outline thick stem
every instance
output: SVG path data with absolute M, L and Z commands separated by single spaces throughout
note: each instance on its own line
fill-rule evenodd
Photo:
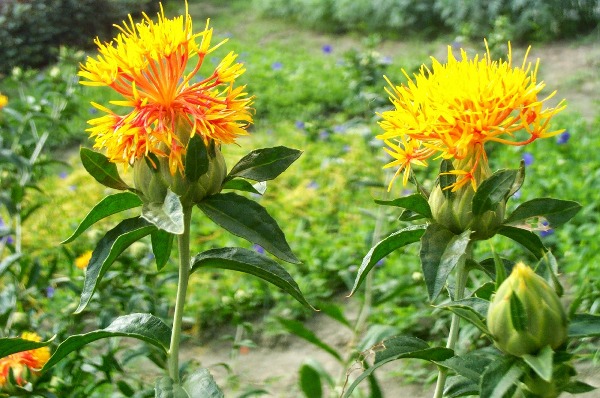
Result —
M 179 372 L 179 349 L 181 337 L 181 328 L 186 295 L 190 271 L 190 229 L 192 208 L 184 208 L 184 233 L 178 236 L 179 266 L 179 277 L 172 329 L 171 343 L 170 344 L 168 366 L 169 374 L 175 383 L 180 383 Z
M 457 266 L 457 274 L 456 287 L 454 301 L 457 301 L 463 299 L 468 275 L 468 271 L 466 267 L 466 260 L 471 257 L 471 244 L 469 244 L 466 249 L 466 253 Z M 451 320 L 451 324 L 446 347 L 450 349 L 454 349 L 458 338 L 460 326 L 460 317 L 453 313 Z M 442 398 L 444 389 L 447 376 L 447 369 L 440 366 L 436 386 L 433 398 Z

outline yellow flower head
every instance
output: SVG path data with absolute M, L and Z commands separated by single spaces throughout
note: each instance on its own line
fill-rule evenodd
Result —
M 8 98 L 0 93 L 0 109 L 1 109 L 5 106 L 6 106 L 8 102 Z
M 554 136 L 564 131 L 547 131 L 551 117 L 566 107 L 561 103 L 555 108 L 543 109 L 543 103 L 555 94 L 554 92 L 544 99 L 539 99 L 538 95 L 545 85 L 536 81 L 539 59 L 533 70 L 525 55 L 522 66 L 513 66 L 510 42 L 507 60 L 491 61 L 489 49 L 481 59 L 477 56 L 470 60 L 461 48 L 461 59 L 457 60 L 448 46 L 448 62 L 444 65 L 432 57 L 432 68 L 421 67 L 420 73 L 411 78 L 403 71 L 408 80 L 405 85 L 395 86 L 386 78 L 391 88 L 386 90 L 395 109 L 381 113 L 383 134 L 376 136 L 387 144 L 386 151 L 395 159 L 384 167 L 398 167 L 394 179 L 403 171 L 405 185 L 413 165 L 427 165 L 426 160 L 435 154 L 439 158 L 453 160 L 456 169 L 450 173 L 457 175 L 457 182 L 451 186 L 454 191 L 469 183 L 476 189 L 478 183 L 475 171 L 480 167 L 487 166 L 487 155 L 484 147 L 487 142 L 518 146 L 526 145 L 538 139 Z
M 0 390 L 7 385 L 9 375 L 9 371 L 11 368 L 18 384 L 23 386 L 30 380 L 26 380 L 23 378 L 25 368 L 27 368 L 30 374 L 35 375 L 46 363 L 50 357 L 50 349 L 47 347 L 43 347 L 32 350 L 19 352 L 0 359 Z M 35 333 L 29 332 L 24 332 L 21 337 L 26 340 L 41 342 L 41 337 Z
M 252 121 L 250 105 L 252 101 L 244 91 L 245 86 L 233 87 L 234 82 L 245 70 L 241 63 L 235 63 L 236 55 L 232 52 L 225 56 L 212 72 L 203 72 L 203 77 L 198 76 L 205 57 L 226 41 L 211 47 L 212 29 L 208 27 L 208 20 L 204 31 L 193 33 L 191 16 L 187 13 L 187 2 L 185 16 L 167 19 L 162 8 L 156 23 L 145 14 L 142 22 L 134 23 L 130 15 L 128 24 L 124 22 L 117 37 L 111 43 L 102 43 L 96 38 L 99 54 L 96 59 L 89 56 L 78 75 L 85 79 L 80 84 L 91 86 L 108 86 L 118 93 L 123 99 L 110 102 L 127 110 L 121 114 L 116 113 L 104 106 L 96 103 L 91 104 L 106 114 L 88 122 L 92 127 L 87 130 L 95 140 L 95 148 L 105 148 L 110 161 L 128 164 L 151 153 L 161 157 L 168 157 L 170 172 L 183 171 L 183 158 L 189 138 L 195 134 L 201 135 L 207 144 L 210 139 L 219 143 L 234 143 L 237 136 L 247 134 L 246 129 Z M 186 74 L 186 68 L 194 57 L 196 62 L 190 72 Z
M 88 265 L 93 253 L 90 249 L 75 259 L 75 264 L 77 268 L 81 269 L 85 269 Z

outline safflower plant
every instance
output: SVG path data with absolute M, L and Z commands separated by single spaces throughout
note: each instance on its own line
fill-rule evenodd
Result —
M 252 274 L 284 290 L 306 306 L 312 308 L 289 273 L 277 262 L 252 250 L 235 247 L 213 249 L 191 256 L 190 252 L 191 218 L 193 209 L 199 208 L 205 216 L 226 230 L 262 247 L 280 259 L 293 264 L 300 264 L 277 223 L 261 205 L 241 195 L 223 190 L 237 190 L 263 194 L 268 180 L 272 180 L 285 170 L 301 155 L 300 151 L 282 146 L 255 150 L 246 155 L 228 171 L 222 152 L 240 136 L 246 135 L 252 121 L 252 97 L 247 94 L 244 86 L 236 86 L 235 81 L 245 71 L 233 52 L 228 53 L 211 72 L 202 64 L 206 56 L 225 43 L 211 44 L 213 31 L 208 22 L 203 30 L 194 33 L 190 14 L 168 19 L 161 8 L 156 22 L 146 15 L 141 22 L 128 21 L 119 26 L 120 32 L 109 44 L 96 39 L 99 54 L 86 60 L 79 73 L 82 85 L 111 88 L 119 97 L 112 105 L 92 103 L 103 115 L 88 122 L 96 151 L 82 147 L 80 153 L 83 166 L 99 183 L 119 191 L 104 198 L 87 214 L 74 233 L 62 243 L 70 243 L 96 222 L 114 214 L 141 207 L 141 215 L 123 220 L 100 239 L 87 264 L 83 289 L 76 313 L 81 313 L 90 301 L 103 276 L 121 253 L 139 239 L 149 236 L 158 269 L 162 269 L 170 258 L 173 242 L 177 241 L 179 272 L 172 327 L 152 314 L 140 313 L 118 317 L 107 328 L 69 337 L 59 344 L 52 355 L 30 366 L 31 373 L 44 373 L 70 353 L 99 339 L 121 336 L 137 338 L 157 347 L 167 356 L 166 375 L 155 380 L 156 397 L 216 397 L 224 395 L 206 368 L 188 373 L 183 383 L 179 359 L 182 321 L 189 275 L 207 268 L 226 269 Z M 0 357 L 10 357 L 28 350 L 47 350 L 52 340 L 44 342 L 15 337 L 0 339 Z M 133 172 L 133 186 L 128 185 L 119 174 L 118 165 Z M 16 368 L 12 368 L 7 377 L 18 390 L 20 380 Z
M 372 247 L 362 261 L 351 294 L 355 293 L 375 265 L 387 255 L 410 244 L 419 242 L 422 273 L 430 302 L 438 309 L 451 312 L 447 344 L 441 348 L 413 336 L 399 336 L 385 340 L 362 355 L 363 372 L 344 389 L 343 397 L 349 397 L 358 384 L 385 363 L 404 358 L 422 359 L 437 365 L 439 371 L 434 397 L 480 396 L 497 398 L 512 397 L 556 397 L 562 392 L 578 393 L 590 391 L 593 387 L 574 378 L 576 371 L 570 362 L 569 341 L 583 337 L 600 335 L 600 317 L 589 314 L 576 314 L 576 305 L 567 312 L 559 298 L 563 292 L 558 276 L 558 262 L 536 233 L 548 228 L 557 228 L 575 216 L 582 206 L 576 202 L 545 197 L 526 201 L 508 213 L 507 202 L 521 187 L 526 177 L 523 160 L 517 169 L 502 169 L 492 172 L 489 161 L 491 146 L 527 146 L 538 140 L 562 134 L 563 130 L 550 130 L 550 119 L 565 107 L 562 101 L 550 108 L 546 102 L 555 92 L 544 98 L 539 95 L 545 84 L 537 81 L 538 61 L 533 67 L 526 55 L 521 66 L 514 66 L 509 42 L 507 59 L 492 60 L 489 52 L 471 59 L 463 49 L 458 60 L 448 46 L 448 62 L 442 63 L 432 57 L 432 67 L 423 66 L 413 77 L 405 73 L 408 82 L 398 86 L 389 82 L 387 90 L 394 108 L 380 113 L 382 133 L 378 137 L 393 160 L 383 167 L 396 169 L 387 191 L 392 189 L 396 177 L 402 176 L 402 185 L 415 184 L 416 193 L 390 200 L 376 200 L 377 204 L 401 208 L 399 219 L 412 224 L 391 234 Z M 490 258 L 475 259 L 475 246 L 498 235 L 522 245 L 536 259 L 532 267 L 501 256 L 493 251 Z M 490 341 L 485 347 L 462 353 L 457 346 L 461 320 L 469 323 Z M 415 168 L 428 165 L 431 159 L 441 163 L 434 185 L 428 188 L 418 181 Z

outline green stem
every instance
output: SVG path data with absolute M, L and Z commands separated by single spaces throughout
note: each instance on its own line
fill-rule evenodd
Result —
M 169 374 L 175 383 L 180 383 L 179 372 L 179 349 L 181 337 L 181 328 L 186 295 L 190 272 L 190 226 L 191 222 L 192 208 L 184 208 L 184 233 L 178 236 L 179 266 L 179 277 L 174 314 L 171 340 L 169 352 L 169 360 L 168 362 Z
M 454 301 L 457 301 L 463 299 L 468 275 L 468 271 L 466 267 L 466 260 L 471 257 L 472 250 L 471 248 L 471 244 L 469 244 L 466 249 L 466 253 L 457 266 L 457 274 L 456 287 Z M 460 326 L 460 317 L 453 313 L 451 320 L 451 324 L 448 338 L 446 346 L 448 348 L 454 350 L 458 338 Z M 442 398 L 448 371 L 447 368 L 439 367 L 439 371 L 435 390 L 434 394 L 434 398 Z

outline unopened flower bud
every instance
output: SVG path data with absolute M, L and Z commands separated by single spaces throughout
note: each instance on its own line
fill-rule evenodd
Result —
M 562 305 L 556 293 L 541 276 L 537 275 L 532 269 L 522 263 L 517 263 L 513 269 L 512 273 L 499 287 L 489 307 L 487 321 L 487 325 L 497 347 L 504 352 L 517 356 L 535 353 L 545 346 L 555 349 L 563 344 L 567 336 L 567 318 Z

